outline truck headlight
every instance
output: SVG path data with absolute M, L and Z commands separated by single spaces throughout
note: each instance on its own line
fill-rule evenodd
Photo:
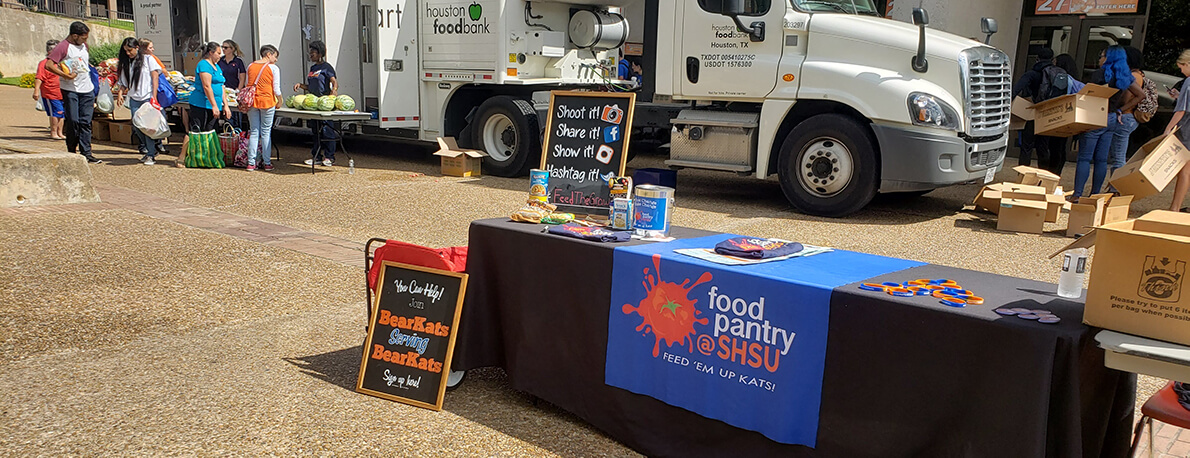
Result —
M 915 92 L 910 94 L 908 100 L 908 107 L 911 120 L 914 125 L 942 128 L 954 130 L 958 130 L 958 116 L 956 111 L 947 104 L 928 94 Z

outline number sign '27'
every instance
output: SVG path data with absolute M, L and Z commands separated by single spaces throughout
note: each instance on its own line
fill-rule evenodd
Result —
M 1135 13 L 1138 8 L 1138 0 L 1037 0 L 1035 14 L 1041 15 L 1062 14 L 1114 13 Z

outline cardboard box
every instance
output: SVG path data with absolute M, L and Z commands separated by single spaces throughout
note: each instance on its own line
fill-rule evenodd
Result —
M 1048 204 L 1042 200 L 1021 199 L 1013 198 L 1002 198 L 1000 202 L 999 218 L 997 224 L 997 229 L 1003 231 L 1026 232 L 1039 234 L 1043 232 Z
M 1107 203 L 1110 200 L 1111 194 L 1100 194 L 1089 197 L 1083 197 L 1079 199 L 1077 203 L 1072 203 L 1068 219 L 1068 226 L 1066 235 L 1071 237 L 1086 234 L 1094 228 L 1102 225 L 1105 208 Z
M 201 52 L 182 52 L 182 67 L 178 70 L 185 75 L 194 75 L 197 64 L 202 58 Z
M 1013 99 L 1010 110 L 1011 116 L 1009 130 L 1024 130 L 1027 121 L 1033 121 L 1035 114 L 1033 107 L 1033 103 L 1029 100 L 1018 96 Z
M 130 121 L 112 121 L 107 123 L 110 136 L 110 141 L 120 143 L 129 144 L 133 144 L 133 127 Z
M 441 149 L 433 155 L 441 156 L 441 174 L 448 176 L 468 177 L 481 176 L 481 170 L 482 158 L 488 156 L 486 153 L 477 150 L 460 148 L 453 137 L 439 137 L 437 140 Z
M 1033 105 L 1034 115 L 1034 134 L 1039 135 L 1067 137 L 1107 126 L 1108 112 L 1108 98 L 1115 93 L 1116 89 L 1101 85 L 1089 84 L 1077 93 L 1054 98 Z
M 1136 200 L 1161 192 L 1176 176 L 1190 158 L 1190 151 L 1176 138 L 1176 131 L 1155 138 L 1141 146 L 1127 163 L 1112 174 L 1109 183 L 1123 195 L 1132 195 Z
M 1155 210 L 1135 220 L 1106 224 L 1062 249 L 1096 246 L 1090 277 L 1083 322 L 1089 325 L 1190 346 L 1190 292 L 1184 292 L 1187 266 L 1190 261 L 1190 214 Z
M 1063 195 L 1057 195 L 1051 192 L 1047 192 L 1045 188 L 1041 186 L 1033 186 L 1021 184 L 1006 184 L 1004 189 L 1001 193 L 1002 202 L 1005 199 L 1030 200 L 1041 202 L 1046 205 L 1045 222 L 1056 222 L 1065 201 Z
M 994 184 L 985 185 L 977 195 L 973 203 L 977 209 L 982 209 L 994 214 L 999 214 L 1000 200 L 1002 196 L 1002 191 L 1007 188 L 1007 183 L 992 183 Z
M 1012 169 L 1018 173 L 1018 183 L 1028 185 L 1045 187 L 1047 193 L 1053 193 L 1057 187 L 1060 177 L 1047 170 L 1035 168 L 1027 166 L 1017 166 Z
M 1101 224 L 1107 224 L 1124 221 L 1128 219 L 1130 208 L 1130 204 L 1134 196 L 1116 196 L 1109 199 L 1105 207 Z M 1105 196 L 1111 196 L 1110 194 Z
M 97 141 L 110 141 L 110 136 L 109 127 L 108 125 L 109 121 L 102 119 L 92 119 L 92 140 Z

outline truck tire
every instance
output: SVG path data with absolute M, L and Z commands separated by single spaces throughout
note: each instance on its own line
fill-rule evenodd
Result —
M 474 119 L 468 127 L 471 131 L 471 147 L 485 151 L 489 156 L 483 160 L 484 173 L 504 177 L 524 176 L 529 169 L 539 164 L 541 151 L 540 129 L 538 124 L 536 112 L 528 101 L 507 96 L 497 96 L 488 99 L 481 104 Z
M 833 113 L 817 115 L 805 120 L 794 128 L 785 139 L 778 157 L 778 174 L 783 192 L 792 205 L 802 212 L 813 215 L 829 217 L 847 216 L 866 206 L 875 197 L 879 175 L 879 167 L 875 143 L 868 128 L 849 116 Z

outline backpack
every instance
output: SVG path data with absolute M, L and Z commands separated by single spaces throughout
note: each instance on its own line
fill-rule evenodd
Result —
M 1133 111 L 1134 117 L 1138 122 L 1143 123 L 1150 121 L 1156 113 L 1158 108 L 1158 98 L 1156 90 L 1156 84 L 1151 78 L 1143 77 L 1142 89 L 1144 93 L 1144 98 Z
M 1055 65 L 1049 65 L 1041 70 L 1041 81 L 1038 92 L 1033 97 L 1033 102 L 1037 103 L 1067 94 L 1067 90 L 1069 86 L 1069 76 L 1062 68 Z

